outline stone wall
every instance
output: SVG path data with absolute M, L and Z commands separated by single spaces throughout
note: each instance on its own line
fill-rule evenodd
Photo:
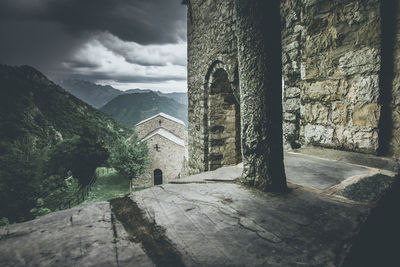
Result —
M 178 137 L 184 140 L 185 138 L 185 133 L 184 124 L 181 124 L 167 118 L 159 115 L 149 120 L 144 123 L 139 123 L 139 124 L 135 126 L 135 130 L 138 134 L 140 140 L 141 139 L 148 135 L 149 135 L 149 133 L 159 128 L 163 128 L 166 129 L 171 132 Z
M 391 130 L 389 134 L 390 141 L 388 154 L 397 158 L 400 159 L 400 1 L 396 0 L 395 6 L 388 6 L 389 12 L 392 7 L 394 11 L 394 17 L 395 19 L 393 23 L 389 19 L 388 23 L 395 26 L 393 32 L 389 32 L 389 34 L 393 34 L 393 43 L 388 46 L 393 45 L 394 50 L 391 59 L 394 63 L 393 66 L 393 70 L 392 74 L 394 74 L 392 78 L 392 85 L 389 100 L 390 100 L 389 105 L 390 114 L 392 119 L 391 122 Z
M 285 150 L 308 145 L 313 145 L 367 153 L 400 157 L 400 49 L 399 0 L 281 0 L 283 112 L 283 133 Z M 210 110 L 208 106 L 210 79 L 215 71 L 221 68 L 227 72 L 234 93 L 239 103 L 239 77 L 253 73 L 242 73 L 238 66 L 238 55 L 243 49 L 242 40 L 238 40 L 238 16 L 235 9 L 235 1 L 191 0 L 188 6 L 188 57 L 189 119 L 189 164 L 191 173 L 207 170 L 207 162 L 206 153 L 209 149 L 209 121 L 208 114 Z M 388 5 L 396 3 L 396 8 L 388 8 L 383 12 L 381 3 Z M 389 26 L 395 27 L 393 32 L 387 34 L 381 31 Z M 393 39 L 392 47 L 387 43 L 389 38 Z M 387 10 L 392 10 L 389 15 L 390 19 L 386 19 Z M 385 18 L 387 26 L 381 26 Z M 391 55 L 382 59 L 384 53 Z
M 293 146 L 300 144 L 310 144 L 372 153 L 376 153 L 378 149 L 378 128 L 381 108 L 379 100 L 380 45 L 380 5 L 378 0 L 364 0 L 354 1 L 344 0 L 336 1 L 324 0 L 306 1 L 300 6 L 299 1 L 291 0 L 285 0 L 281 5 L 283 24 L 283 50 L 282 59 L 283 63 L 284 91 L 284 130 L 287 141 Z
M 208 138 L 209 134 L 208 117 L 208 103 L 210 79 L 215 71 L 222 68 L 228 75 L 229 81 L 236 96 L 238 96 L 237 69 L 237 47 L 235 31 L 236 31 L 236 15 L 234 11 L 234 4 L 232 0 L 191 0 L 188 6 L 188 56 L 189 60 L 188 65 L 188 95 L 189 105 L 188 109 L 189 123 L 188 129 L 189 133 L 189 173 L 195 173 L 208 170 L 208 159 L 205 158 L 208 150 Z
M 140 188 L 145 187 L 149 187 L 154 185 L 154 170 L 159 168 L 162 172 L 163 178 L 163 183 L 168 183 L 169 181 L 180 177 L 183 166 L 184 168 L 185 154 L 185 147 L 177 144 L 164 137 L 159 135 L 156 135 L 146 140 L 149 148 L 149 157 L 151 160 L 151 162 L 147 172 L 141 178 L 133 180 L 134 186 Z M 154 148 L 157 144 L 160 148 L 158 151 Z

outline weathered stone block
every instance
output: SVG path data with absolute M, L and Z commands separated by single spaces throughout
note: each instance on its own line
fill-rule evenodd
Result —
M 288 87 L 284 89 L 285 91 L 285 96 L 286 98 L 290 98 L 299 97 L 301 91 L 299 87 Z
M 337 125 L 347 125 L 348 119 L 347 121 L 348 115 L 347 105 L 342 103 L 338 103 L 336 102 L 332 104 L 332 109 L 331 118 L 333 123 Z
M 284 111 L 295 111 L 299 110 L 300 106 L 300 99 L 296 98 L 292 98 L 294 99 L 287 99 L 284 103 Z
M 333 143 L 333 138 L 334 130 L 333 128 L 320 125 L 316 125 L 308 124 L 304 127 L 304 135 L 306 144 L 315 144 L 328 145 L 332 145 Z
M 307 103 L 305 106 L 305 117 L 304 115 L 305 122 L 309 123 L 318 124 L 327 124 L 328 120 L 329 108 L 325 106 L 321 103 L 314 103 L 316 104 L 311 103 Z
M 345 94 L 346 94 L 348 85 L 346 81 L 332 80 L 326 80 L 324 81 L 320 81 L 313 83 L 309 84 L 309 86 L 305 87 L 304 92 L 301 97 L 307 100 L 329 101 L 342 99 Z
M 316 79 L 326 78 L 327 68 L 329 64 L 328 60 L 330 60 L 324 55 L 319 55 L 317 56 L 307 57 L 304 62 L 302 62 L 300 67 L 301 77 L 303 80 L 307 80 Z
M 295 122 L 296 120 L 296 115 L 292 113 L 285 112 L 284 114 L 283 112 L 283 120 L 286 121 Z
M 378 126 L 379 119 L 380 115 L 380 111 L 381 109 L 379 105 L 375 104 L 369 104 L 359 107 L 360 106 L 355 106 L 353 110 L 353 125 L 356 126 L 366 126 L 374 128 L 377 128 Z
M 351 51 L 347 53 L 339 59 L 339 67 L 341 75 L 352 75 L 358 73 L 358 74 L 371 73 L 375 73 L 379 71 L 380 65 L 380 58 L 379 49 L 366 47 L 359 50 Z
M 335 141 L 341 146 L 349 149 L 371 153 L 375 153 L 378 147 L 378 134 L 377 130 L 372 129 L 368 127 L 357 127 L 339 126 L 335 128 Z
M 296 124 L 294 123 L 287 122 L 283 122 L 283 131 L 284 135 L 293 135 L 296 131 Z
M 393 108 L 392 113 L 392 124 L 393 128 L 400 128 L 400 106 L 397 106 Z
M 336 46 L 336 42 L 338 38 L 338 32 L 336 28 L 335 27 L 331 27 L 327 29 L 322 28 L 320 33 L 316 35 L 312 36 L 307 36 L 305 39 L 305 48 L 304 52 L 307 57 L 320 54 L 322 50 L 323 51 Z
M 398 128 L 392 130 L 392 134 L 393 138 L 391 139 L 390 146 L 390 153 L 396 157 L 396 158 L 400 158 L 400 129 Z
M 357 149 L 361 150 L 362 151 L 373 152 L 377 150 L 378 148 L 378 134 L 376 130 L 370 130 L 366 129 L 368 130 L 361 130 L 354 133 L 354 143 Z
M 349 82 L 351 85 L 347 97 L 354 103 L 361 105 L 369 103 L 376 103 L 378 99 L 379 95 L 379 79 L 378 75 L 373 75 L 369 76 L 360 76 L 356 77 Z

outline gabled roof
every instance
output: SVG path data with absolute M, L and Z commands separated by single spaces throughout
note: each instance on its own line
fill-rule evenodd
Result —
M 159 116 L 163 117 L 170 120 L 183 125 L 184 127 L 185 125 L 186 124 L 182 121 L 176 118 L 171 116 L 164 113 L 159 113 L 155 115 L 136 124 L 135 126 L 142 124 Z
M 164 129 L 160 128 L 149 135 L 142 139 L 142 141 L 147 140 L 151 138 L 156 135 L 159 135 L 179 145 L 184 147 L 185 145 L 185 144 L 184 140 L 183 140 L 170 132 Z

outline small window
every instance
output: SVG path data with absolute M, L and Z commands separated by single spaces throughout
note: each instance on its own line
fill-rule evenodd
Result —
M 163 121 L 159 120 L 159 124 L 161 127 L 162 122 Z

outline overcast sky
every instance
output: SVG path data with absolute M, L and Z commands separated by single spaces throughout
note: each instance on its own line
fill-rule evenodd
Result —
M 0 63 L 11 65 L 30 65 L 38 69 L 53 80 L 71 77 L 111 85 L 119 89 L 146 88 L 160 90 L 165 92 L 180 91 L 186 91 L 186 6 L 181 5 L 181 0 L 0 0 Z

